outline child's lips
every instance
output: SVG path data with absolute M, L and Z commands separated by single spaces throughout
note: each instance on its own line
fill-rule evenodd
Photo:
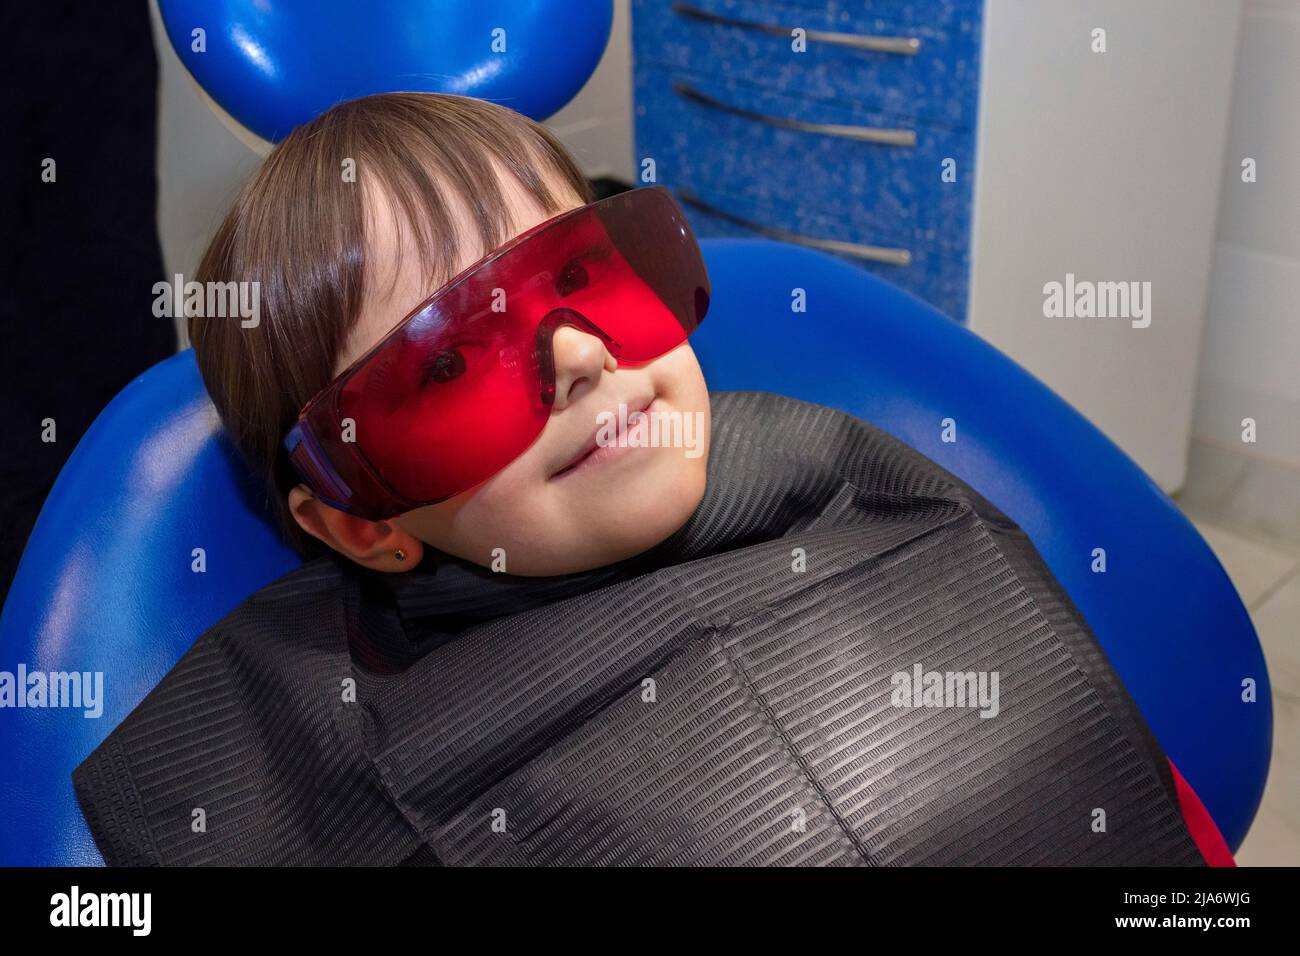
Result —
M 550 476 L 549 480 L 559 480 L 581 472 L 585 472 L 617 458 L 621 457 L 633 447 L 624 442 L 617 442 L 607 445 L 599 445 L 597 438 L 603 427 L 598 425 L 591 436 L 580 451 L 565 465 Z M 654 402 L 653 398 L 627 404 L 628 409 L 627 416 L 630 421 L 639 412 L 648 413 Z M 616 422 L 618 414 L 615 410 L 608 413 L 614 415 Z

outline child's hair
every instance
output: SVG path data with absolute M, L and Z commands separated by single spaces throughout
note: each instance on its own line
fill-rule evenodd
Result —
M 196 282 L 259 282 L 259 323 L 245 329 L 238 318 L 189 317 L 188 332 L 205 386 L 232 441 L 267 488 L 285 536 L 304 559 L 323 553 L 325 547 L 297 526 L 285 501 L 289 490 L 300 481 L 281 446 L 302 405 L 333 380 L 335 364 L 358 318 L 368 277 L 367 206 L 378 188 L 389 198 L 402 236 L 413 236 L 430 292 L 449 279 L 465 242 L 476 240 L 485 252 L 510 239 L 508 203 L 489 160 L 496 159 L 548 213 L 557 214 L 575 197 L 583 204 L 593 201 L 592 188 L 561 143 L 545 127 L 518 113 L 483 100 L 454 95 L 391 92 L 344 102 L 294 130 L 274 149 L 258 172 L 244 185 L 201 260 Z M 456 194 L 475 220 L 477 236 L 457 235 L 447 197 Z M 556 195 L 547 182 L 566 184 L 574 196 Z

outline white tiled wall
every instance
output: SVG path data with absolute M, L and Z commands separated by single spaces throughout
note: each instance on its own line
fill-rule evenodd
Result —
M 1228 154 L 1220 201 L 1219 221 L 1193 429 L 1193 437 L 1220 447 L 1300 469 L 1300 107 L 1300 0 L 1248 0 L 1245 10 L 1230 123 Z M 1258 421 L 1257 444 L 1242 445 L 1241 422 L 1246 416 Z M 1257 161 L 1257 183 L 1242 183 L 1241 162 L 1247 156 Z

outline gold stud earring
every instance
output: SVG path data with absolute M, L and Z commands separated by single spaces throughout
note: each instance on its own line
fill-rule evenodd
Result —
M 399 548 L 394 551 L 394 556 L 398 562 L 403 561 L 407 558 L 404 550 Z

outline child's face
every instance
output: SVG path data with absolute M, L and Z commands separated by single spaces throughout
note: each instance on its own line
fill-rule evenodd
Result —
M 565 325 L 553 335 L 556 399 L 543 433 L 520 457 L 479 486 L 444 502 L 415 510 L 384 522 L 372 522 L 323 505 L 299 485 L 289 496 L 294 515 L 305 529 L 357 563 L 380 570 L 400 571 L 418 563 L 424 544 L 493 569 L 521 575 L 555 575 L 599 567 L 634 555 L 656 545 L 683 524 L 697 507 L 704 493 L 709 432 L 709 403 L 705 382 L 691 347 L 686 343 L 639 368 L 619 367 L 599 338 Z M 382 194 L 372 203 L 374 224 L 370 262 L 375 263 L 361 315 L 333 371 L 340 374 L 431 293 L 409 247 L 399 258 L 396 219 Z M 617 415 L 622 404 L 630 412 L 645 408 L 654 417 L 680 412 L 685 447 L 600 447 L 584 458 L 609 414 Z M 511 210 L 515 235 L 555 215 L 544 212 L 510 175 L 498 172 Z M 467 249 L 448 274 L 456 274 L 488 250 Z M 464 235 L 475 234 L 465 209 L 454 210 Z M 573 196 L 566 209 L 582 204 Z

